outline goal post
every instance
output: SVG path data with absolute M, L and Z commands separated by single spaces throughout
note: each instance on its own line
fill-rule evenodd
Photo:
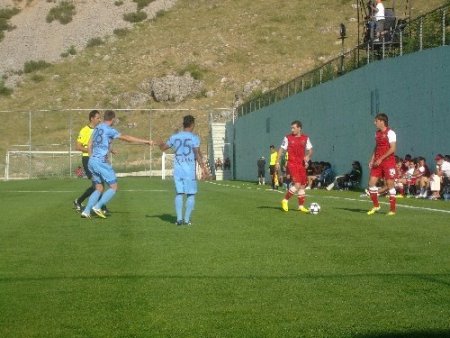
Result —
M 174 154 L 164 152 L 162 153 L 161 164 L 161 176 L 162 180 L 165 180 L 167 176 L 173 176 L 173 166 Z
M 5 165 L 5 180 L 16 179 L 47 177 L 63 177 L 72 176 L 73 172 L 72 167 L 74 157 L 80 158 L 81 152 L 77 151 L 48 151 L 42 150 L 38 151 L 26 150 L 8 150 L 6 154 Z

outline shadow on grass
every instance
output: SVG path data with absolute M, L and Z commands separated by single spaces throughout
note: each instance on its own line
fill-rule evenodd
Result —
M 279 206 L 259 206 L 256 208 L 261 209 L 265 209 L 280 210 L 281 212 L 281 207 Z
M 400 332 L 388 332 L 374 333 L 357 335 L 351 337 L 356 338 L 423 338 L 428 337 L 432 338 L 443 337 L 450 337 L 450 330 L 420 330 L 422 331 Z
M 351 212 L 360 213 L 368 213 L 366 212 L 370 209 L 353 208 L 335 208 L 337 209 Z
M 161 221 L 166 222 L 173 224 L 177 221 L 176 217 L 170 214 L 151 215 L 149 215 L 147 214 L 145 217 L 148 218 L 159 218 Z

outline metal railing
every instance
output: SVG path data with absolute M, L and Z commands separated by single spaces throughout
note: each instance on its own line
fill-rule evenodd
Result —
M 252 98 L 236 108 L 237 117 L 242 116 L 309 89 L 378 60 L 400 56 L 422 50 L 450 44 L 450 0 L 449 3 L 414 19 L 409 21 L 403 28 L 399 24 L 391 33 L 391 41 L 381 41 L 375 44 L 371 41 L 361 44 L 318 67 L 276 88 L 264 93 L 257 92 Z

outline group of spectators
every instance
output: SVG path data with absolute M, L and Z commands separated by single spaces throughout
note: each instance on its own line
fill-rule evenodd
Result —
M 223 162 L 221 158 L 217 158 L 215 162 L 215 169 L 218 170 L 230 170 L 231 168 L 231 162 L 228 156 Z
M 426 199 L 437 200 L 443 198 L 447 200 L 450 199 L 450 155 L 437 154 L 434 160 L 436 164 L 434 170 L 431 170 L 424 157 L 420 156 L 414 158 L 408 153 L 404 158 L 396 157 L 396 168 L 395 187 L 397 191 L 397 197 L 412 197 Z
M 450 200 L 450 155 L 445 155 L 439 154 L 434 158 L 436 165 L 435 170 L 430 170 L 425 158 L 421 156 L 413 158 L 409 153 L 403 158 L 396 156 L 396 165 L 395 186 L 398 198 L 407 197 L 411 197 L 435 200 L 441 199 Z M 340 190 L 355 190 L 361 188 L 362 169 L 361 162 L 354 160 L 351 165 L 351 169 L 347 173 L 336 176 L 330 163 L 321 161 L 309 162 L 307 167 L 308 183 L 305 189 L 325 188 L 329 190 L 335 189 Z M 282 159 L 280 168 L 280 172 L 276 172 L 269 164 L 271 179 L 271 184 L 273 189 L 277 189 L 281 186 L 288 187 L 290 182 L 289 174 L 286 170 L 286 159 Z M 257 162 L 258 172 L 258 184 L 265 185 L 265 173 L 266 161 L 264 157 L 260 157 Z M 380 187 L 379 194 L 382 195 L 388 192 L 384 180 L 379 180 L 377 185 Z M 275 150 L 271 147 L 273 154 Z

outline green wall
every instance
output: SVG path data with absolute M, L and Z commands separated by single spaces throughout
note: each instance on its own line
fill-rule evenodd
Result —
M 256 180 L 256 161 L 261 156 L 268 157 L 269 147 L 272 143 L 278 148 L 284 135 L 290 132 L 290 123 L 298 118 L 303 124 L 303 132 L 309 136 L 314 148 L 313 160 L 331 162 L 336 172 L 341 173 L 349 171 L 353 160 L 359 160 L 363 166 L 364 181 L 367 180 L 367 164 L 374 146 L 375 129 L 373 119 L 377 112 L 384 112 L 390 117 L 390 125 L 397 133 L 397 154 L 402 157 L 407 153 L 417 156 L 424 156 L 434 168 L 434 155 L 438 153 L 450 154 L 450 46 L 444 46 L 396 58 L 375 62 L 341 77 L 239 118 L 234 125 L 228 124 L 228 138 L 234 132 L 234 158 L 235 179 Z

